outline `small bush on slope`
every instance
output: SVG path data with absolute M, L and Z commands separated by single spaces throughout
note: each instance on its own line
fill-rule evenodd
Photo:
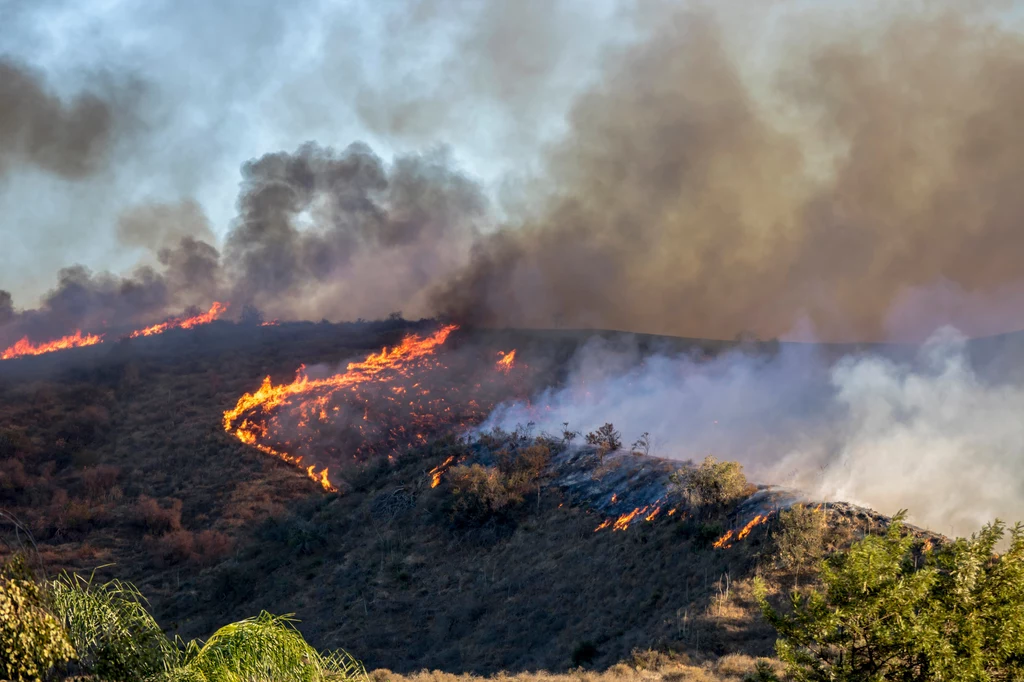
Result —
M 676 472 L 672 477 L 672 482 L 677 486 L 693 507 L 703 509 L 707 515 L 715 512 L 749 495 L 752 489 L 743 472 L 741 463 L 729 461 L 720 461 L 709 455 L 698 466 Z

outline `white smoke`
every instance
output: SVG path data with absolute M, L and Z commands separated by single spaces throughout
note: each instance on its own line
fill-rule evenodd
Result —
M 663 353 L 641 358 L 635 348 L 612 347 L 606 341 L 589 344 L 577 354 L 566 387 L 536 396 L 528 403 L 503 404 L 483 427 L 510 428 L 533 421 L 539 430 L 560 434 L 563 422 L 585 433 L 609 421 L 620 431 L 627 446 L 643 432 L 649 432 L 656 445 L 651 454 L 676 459 L 699 459 L 709 454 L 742 462 L 753 480 L 795 487 L 819 498 L 855 502 L 889 514 L 907 507 L 913 522 L 946 534 L 967 535 L 995 517 L 1014 522 L 1024 515 L 1024 380 L 987 377 L 972 364 L 965 339 L 952 329 L 939 331 L 915 356 L 902 360 L 876 353 L 856 353 L 830 363 L 815 346 L 785 345 L 770 358 L 734 350 L 709 360 Z

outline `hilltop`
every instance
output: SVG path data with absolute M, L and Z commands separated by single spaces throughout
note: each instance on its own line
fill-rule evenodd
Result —
M 347 467 L 341 493 L 324 492 L 296 468 L 240 443 L 221 427 L 222 414 L 266 376 L 290 382 L 299 364 L 337 366 L 433 326 L 392 320 L 384 323 L 294 324 L 248 329 L 225 323 L 107 346 L 96 346 L 0 363 L 0 505 L 31 530 L 47 572 L 69 569 L 132 580 L 150 598 L 157 618 L 173 635 L 206 636 L 216 624 L 264 610 L 297 614 L 306 639 L 319 648 L 345 647 L 373 666 L 406 672 L 432 667 L 454 673 L 567 669 L 578 664 L 607 667 L 638 650 L 674 651 L 699 661 L 731 654 L 770 655 L 774 634 L 757 614 L 749 582 L 755 574 L 770 574 L 778 590 L 801 579 L 803 566 L 778 562 L 779 512 L 807 502 L 828 522 L 815 540 L 821 548 L 837 546 L 888 521 L 880 514 L 843 504 L 821 506 L 792 492 L 754 486 L 706 511 L 683 498 L 676 481 L 683 464 L 618 450 L 605 454 L 599 444 L 522 432 L 463 442 L 441 434 L 396 455 L 368 457 Z M 454 503 L 461 491 L 451 481 L 455 465 L 498 468 L 498 457 L 536 446 L 549 450 L 528 499 L 475 510 Z M 534 364 L 526 391 L 562 381 L 568 359 L 593 333 L 508 331 L 462 332 L 452 341 L 485 354 L 513 348 Z M 731 343 L 633 336 L 639 347 L 714 354 Z M 728 533 L 749 535 L 714 546 Z

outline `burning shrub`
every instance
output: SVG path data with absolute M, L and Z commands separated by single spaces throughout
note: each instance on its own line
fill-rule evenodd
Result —
M 716 460 L 713 456 L 709 456 L 698 466 L 673 473 L 671 479 L 694 508 L 701 508 L 710 513 L 728 506 L 751 494 L 751 487 L 742 471 L 742 465 L 736 462 Z
M 181 530 L 182 501 L 178 499 L 171 499 L 170 508 L 162 508 L 158 501 L 145 495 L 140 495 L 136 505 L 137 521 L 151 533 L 158 534 Z

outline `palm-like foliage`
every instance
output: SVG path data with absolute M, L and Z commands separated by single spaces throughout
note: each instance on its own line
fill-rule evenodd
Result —
M 174 660 L 176 649 L 147 610 L 144 598 L 133 585 L 116 580 L 105 583 L 98 583 L 75 574 L 65 573 L 49 583 L 52 607 L 66 629 L 82 666 L 104 679 L 114 682 L 134 680 L 154 675 L 165 670 L 168 662 Z
M 99 678 L 113 682 L 144 680 L 159 682 L 361 682 L 368 679 L 362 664 L 345 652 L 323 655 L 309 645 L 288 616 L 279 617 L 267 613 L 222 627 L 204 643 L 172 641 L 166 637 L 147 609 L 145 599 L 132 585 L 116 580 L 101 584 L 74 574 L 65 574 L 49 583 L 54 612 L 66 630 L 82 667 Z
M 307 643 L 293 625 L 293 620 L 287 616 L 275 616 L 264 611 L 258 616 L 227 625 L 219 629 L 201 646 L 193 641 L 186 646 L 178 664 L 169 670 L 163 678 L 169 682 L 318 682 L 330 680 L 353 682 L 368 679 L 361 663 L 345 652 L 323 656 Z

